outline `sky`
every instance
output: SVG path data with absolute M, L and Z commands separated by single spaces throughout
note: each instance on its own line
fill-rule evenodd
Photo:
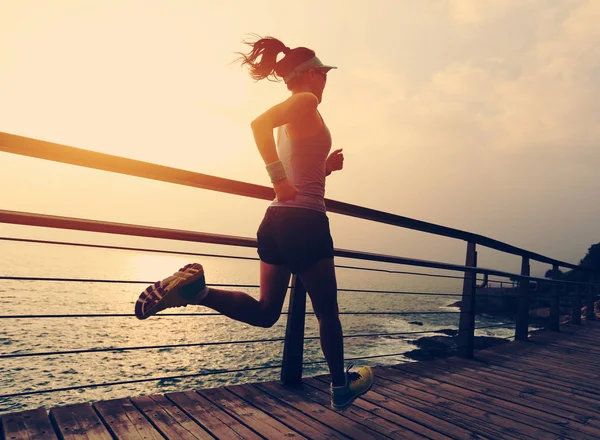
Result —
M 328 177 L 326 197 L 480 234 L 563 261 L 578 263 L 592 244 L 599 242 L 600 148 L 600 0 L 400 0 L 208 1 L 34 1 L 0 0 L 0 131 L 268 186 L 268 177 L 248 125 L 256 116 L 290 95 L 283 83 L 254 82 L 235 60 L 235 52 L 247 50 L 241 41 L 251 33 L 279 37 L 288 47 L 310 46 L 324 63 L 339 67 L 330 73 L 320 110 L 333 135 L 333 149 L 344 148 L 344 169 Z M 59 164 L 0 152 L 0 209 L 5 209 L 253 237 L 269 202 L 265 202 Z M 465 242 L 329 214 L 336 247 L 464 264 Z M 0 235 L 133 243 L 129 239 L 2 225 Z M 479 265 L 519 271 L 520 259 L 482 249 Z

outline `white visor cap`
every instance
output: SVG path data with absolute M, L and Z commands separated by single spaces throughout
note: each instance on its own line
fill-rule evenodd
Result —
M 286 84 L 290 79 L 291 79 L 309 70 L 319 68 L 325 70 L 326 72 L 332 69 L 337 69 L 337 67 L 324 65 L 319 59 L 319 58 L 315 56 L 296 67 L 287 75 L 283 79 Z

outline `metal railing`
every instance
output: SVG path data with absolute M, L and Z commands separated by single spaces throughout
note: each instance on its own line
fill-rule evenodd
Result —
M 419 292 L 344 289 L 339 291 L 410 295 L 435 295 L 456 296 L 461 298 L 461 312 L 341 312 L 349 314 L 460 314 L 458 330 L 458 345 L 448 349 L 468 358 L 473 357 L 475 330 L 502 326 L 475 327 L 475 317 L 477 310 L 476 299 L 487 295 L 475 292 L 493 282 L 511 286 L 507 295 L 516 298 L 519 303 L 515 332 L 515 340 L 526 341 L 529 331 L 529 307 L 535 291 L 546 293 L 551 285 L 550 294 L 543 297 L 551 302 L 548 328 L 559 331 L 560 323 L 561 299 L 571 299 L 572 323 L 581 324 L 581 304 L 585 297 L 587 309 L 586 319 L 594 319 L 593 306 L 599 291 L 600 277 L 588 269 L 554 259 L 480 235 L 342 202 L 326 199 L 327 208 L 330 212 L 461 240 L 467 243 L 465 266 L 461 265 L 341 249 L 335 249 L 335 256 L 359 260 L 382 262 L 463 273 L 462 276 L 337 265 L 344 268 L 402 274 L 463 279 L 462 293 L 450 294 Z M 206 175 L 32 139 L 0 132 L 0 151 L 177 184 L 267 200 L 275 197 L 271 188 Z M 306 293 L 300 279 L 294 276 L 292 280 L 285 338 L 280 338 L 219 342 L 82 349 L 28 353 L 0 354 L 0 359 L 114 351 L 122 351 L 215 345 L 284 342 L 282 364 L 236 370 L 223 370 L 181 375 L 94 384 L 0 395 L 4 398 L 57 391 L 161 380 L 176 379 L 251 370 L 281 368 L 281 378 L 288 385 L 301 381 L 303 365 L 323 363 L 325 361 L 303 362 L 303 341 L 319 338 L 304 336 L 306 308 Z M 240 247 L 256 247 L 256 239 L 198 232 L 4 210 L 0 210 L 0 223 L 34 226 L 225 245 Z M 521 271 L 517 274 L 490 268 L 477 267 L 477 245 L 522 257 Z M 248 257 L 67 242 L 0 237 L 4 241 L 126 250 L 249 260 L 258 260 Z M 0 276 L 3 280 L 111 283 L 139 283 L 148 284 L 154 281 L 134 281 L 87 279 Z M 72 314 L 38 315 L 0 315 L 0 319 L 8 319 L 133 316 L 129 314 Z M 554 275 L 552 280 L 530 276 L 530 260 L 552 265 Z M 575 270 L 587 276 L 586 281 L 568 281 L 559 278 L 561 267 Z M 346 338 L 377 336 L 395 336 L 436 332 L 428 330 L 421 332 L 406 332 L 345 335 Z M 161 316 L 211 316 L 219 313 L 161 313 Z M 349 358 L 345 360 L 400 356 L 404 353 Z M 517 281 L 491 280 L 490 275 Z M 254 285 L 233 285 L 237 287 L 259 287 Z M 477 276 L 482 276 L 481 284 L 477 284 Z

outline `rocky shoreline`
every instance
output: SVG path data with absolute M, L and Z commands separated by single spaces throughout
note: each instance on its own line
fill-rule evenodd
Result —
M 443 329 L 433 333 L 444 333 L 444 336 L 426 336 L 410 342 L 418 347 L 417 349 L 404 353 L 405 357 L 418 361 L 423 361 L 432 360 L 440 358 L 456 356 L 458 352 L 459 343 L 458 338 L 458 331 L 450 329 Z M 501 344 L 509 342 L 507 339 L 485 336 L 475 336 L 474 341 L 475 350 L 479 350 L 489 348 Z

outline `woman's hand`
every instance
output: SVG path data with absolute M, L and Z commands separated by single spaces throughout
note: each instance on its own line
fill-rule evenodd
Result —
M 293 200 L 295 199 L 299 192 L 297 188 L 296 188 L 287 178 L 274 183 L 273 185 L 276 195 L 277 201 L 282 202 Z
M 341 170 L 343 167 L 344 155 L 343 157 L 342 150 L 344 149 L 337 149 L 330 154 L 326 160 L 326 174 L 328 175 L 334 171 Z

